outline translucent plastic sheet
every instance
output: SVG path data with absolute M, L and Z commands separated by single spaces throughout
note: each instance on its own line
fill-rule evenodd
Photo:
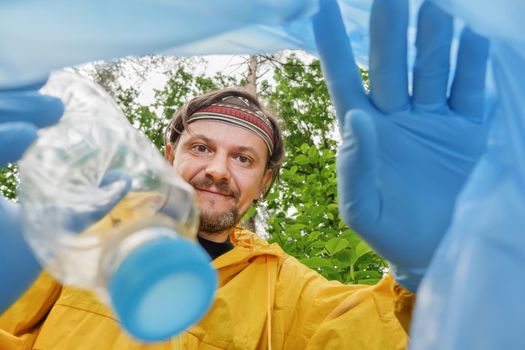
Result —
M 216 54 L 265 54 L 287 49 L 302 49 L 315 55 L 316 50 L 311 18 L 317 11 L 320 0 L 251 0 L 231 0 L 223 1 L 199 0 L 189 2 L 185 0 L 125 0 L 77 2 L 62 0 L 25 1 L 0 2 L 0 88 L 24 84 L 44 77 L 51 70 L 95 60 L 113 59 L 127 55 L 141 55 L 157 53 L 180 56 Z M 368 23 L 372 0 L 338 0 L 348 35 L 351 39 L 355 57 L 359 64 L 365 68 L 368 64 Z M 412 14 L 416 13 L 422 0 L 410 0 Z M 409 36 L 413 43 L 415 30 L 411 30 Z
M 477 167 L 458 201 L 452 225 L 434 258 L 430 269 L 418 292 L 418 300 L 415 316 L 412 322 L 412 349 L 525 349 L 525 324 L 522 319 L 525 312 L 525 281 L 523 274 L 525 263 L 525 82 L 525 24 L 522 19 L 525 12 L 525 3 L 520 0 L 508 0 L 496 3 L 486 0 L 434 0 L 465 20 L 471 27 L 491 38 L 491 55 L 498 103 L 493 113 L 494 120 L 487 153 Z
M 316 52 L 310 18 L 317 10 L 319 0 L 259 0 L 255 1 L 237 0 L 197 0 L 193 1 L 179 0 L 98 0 L 86 1 L 48 0 L 38 1 L 0 1 L 0 87 L 17 85 L 43 77 L 51 70 L 94 60 L 117 58 L 126 55 L 139 55 L 155 53 L 164 53 L 176 55 L 233 54 L 268 53 L 284 49 L 301 48 L 311 52 Z M 366 30 L 371 0 L 343 0 L 340 5 L 344 10 L 347 28 L 362 62 L 366 62 Z

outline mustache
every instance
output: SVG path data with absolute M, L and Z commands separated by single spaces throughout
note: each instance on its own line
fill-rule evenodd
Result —
M 228 182 L 223 180 L 219 181 L 215 181 L 210 176 L 206 176 L 202 178 L 193 179 L 189 182 L 192 186 L 198 189 L 204 190 L 208 190 L 214 186 L 221 194 L 226 195 L 232 196 L 237 200 L 240 196 L 240 191 L 232 189 Z

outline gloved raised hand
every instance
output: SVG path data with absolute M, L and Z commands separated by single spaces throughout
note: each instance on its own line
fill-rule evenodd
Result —
M 0 166 L 4 166 L 19 159 L 27 148 L 37 138 L 37 129 L 56 123 L 63 113 L 63 104 L 59 99 L 39 94 L 38 90 L 46 81 L 11 90 L 0 90 Z M 0 313 L 2 313 L 29 285 L 40 271 L 40 267 L 26 243 L 22 235 L 20 217 L 20 209 L 18 205 L 8 201 L 0 196 Z
M 365 93 L 344 28 L 336 0 L 321 1 L 321 9 L 314 21 L 315 34 L 323 69 L 336 109 L 343 141 L 339 151 L 337 164 L 340 212 L 346 223 L 353 228 L 381 255 L 390 262 L 393 274 L 402 285 L 415 291 L 436 248 L 450 223 L 456 197 L 485 148 L 488 122 L 484 118 L 484 92 L 488 42 L 467 29 L 462 32 L 455 73 L 448 93 L 450 43 L 452 38 L 452 18 L 427 1 L 420 8 L 416 43 L 417 55 L 413 70 L 412 95 L 408 92 L 407 52 L 408 0 L 375 0 L 371 14 L 370 31 L 371 40 L 369 74 L 370 94 Z

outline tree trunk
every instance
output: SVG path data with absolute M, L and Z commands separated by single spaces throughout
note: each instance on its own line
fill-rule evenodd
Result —
M 257 68 L 258 64 L 257 57 L 252 55 L 249 59 L 249 63 L 247 75 L 247 82 L 245 87 L 246 87 L 248 91 L 254 95 L 257 95 Z
M 257 96 L 257 66 L 258 62 L 257 60 L 257 56 L 251 55 L 249 59 L 249 63 L 246 82 L 245 88 L 253 95 Z M 256 232 L 256 227 L 255 222 L 256 224 L 257 211 L 244 224 L 245 227 L 253 232 Z

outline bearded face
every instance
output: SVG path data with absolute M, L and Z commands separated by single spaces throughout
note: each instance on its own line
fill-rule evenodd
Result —
M 224 181 L 220 181 L 216 182 L 211 176 L 203 176 L 203 177 L 191 179 L 190 183 L 197 191 L 201 209 L 200 226 L 199 231 L 211 233 L 223 232 L 232 228 L 239 222 L 244 213 L 240 214 L 236 204 L 241 196 L 239 190 L 232 190 L 229 184 Z M 231 204 L 222 206 L 217 202 L 225 199 L 226 203 L 231 202 Z M 230 198 L 234 200 L 229 201 Z
M 192 185 L 196 191 L 201 213 L 200 235 L 222 234 L 237 225 L 243 215 L 263 192 L 266 185 L 271 178 L 271 171 L 266 168 L 268 153 L 267 147 L 262 138 L 242 127 L 210 120 L 202 120 L 191 123 L 190 128 L 182 133 L 175 148 L 166 147 L 166 155 L 183 179 Z

